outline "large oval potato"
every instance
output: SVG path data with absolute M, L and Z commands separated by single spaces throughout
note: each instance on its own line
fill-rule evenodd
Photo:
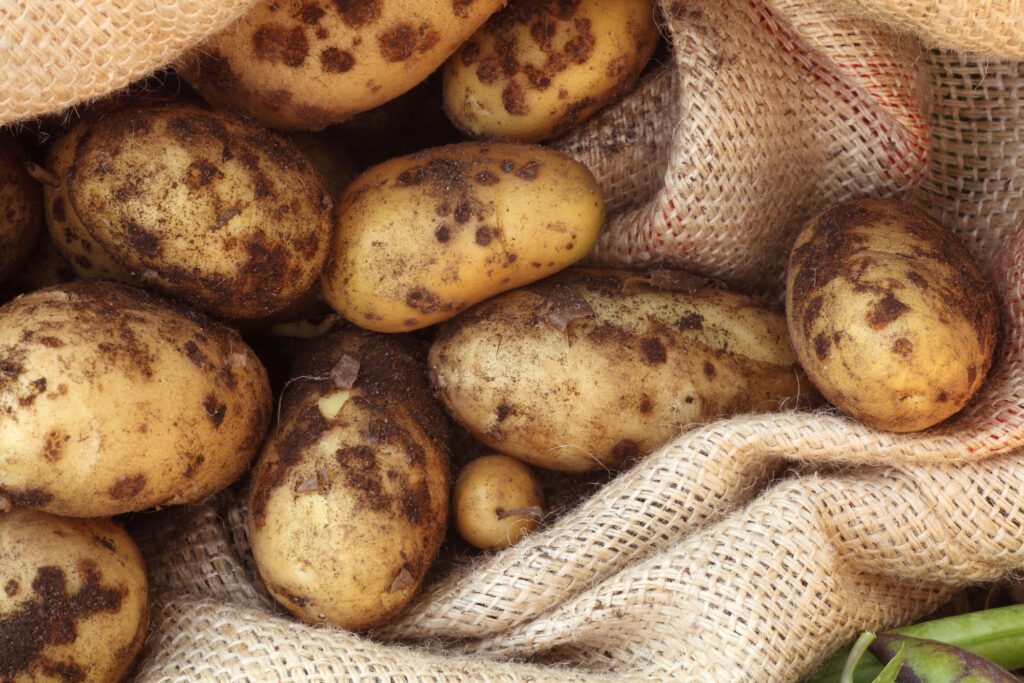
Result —
M 645 276 L 625 271 L 570 269 L 541 282 L 493 298 L 441 325 L 428 356 L 432 380 L 447 410 L 478 439 L 497 451 L 547 469 L 578 472 L 623 465 L 629 458 L 643 454 L 696 422 L 738 412 L 776 410 L 785 405 L 795 406 L 801 389 L 800 373 L 792 355 L 784 316 L 744 296 L 699 285 L 679 272 L 662 271 Z
M 292 613 L 309 622 L 330 622 L 352 630 L 380 626 L 398 613 L 417 592 L 445 534 L 449 489 L 448 456 L 448 422 L 430 393 L 422 364 L 407 349 L 401 339 L 344 326 L 325 334 L 296 366 L 294 378 L 284 390 L 280 419 L 267 441 L 253 472 L 248 517 L 253 553 L 260 575 L 271 594 Z
M 16 272 L 30 254 L 43 224 L 41 189 L 25 169 L 24 164 L 28 157 L 16 141 L 0 133 L 0 281 L 7 279 Z
M 338 313 L 362 327 L 383 332 L 409 331 L 445 320 L 478 301 L 549 275 L 581 259 L 595 242 L 604 219 L 603 198 L 595 179 L 584 166 L 564 155 L 541 147 L 506 143 L 463 143 L 431 149 L 385 162 L 366 171 L 349 186 L 336 207 L 334 240 L 323 278 L 324 297 Z
M 0 308 L 0 497 L 19 507 L 33 507 L 68 516 L 107 516 L 156 506 L 199 501 L 231 483 L 245 470 L 260 444 L 270 417 L 271 397 L 265 369 L 235 331 L 147 292 L 104 281 L 79 281 L 23 295 Z
M 606 105 L 629 93 L 656 48 L 660 35 L 655 20 L 655 9 L 653 0 L 517 0 L 493 16 L 444 64 L 444 100 L 446 113 L 456 126 L 473 137 L 536 142 L 563 134 Z
M 832 207 L 811 220 L 795 241 L 789 261 L 786 296 L 788 322 L 796 355 L 812 382 L 835 407 L 871 426 L 898 432 L 916 431 L 934 425 L 959 411 L 982 384 L 991 365 L 1000 327 L 996 296 L 957 237 L 916 207 L 889 199 L 862 199 Z
M 0 680 L 17 682 L 41 680 L 115 682 L 126 676 L 145 639 L 148 621 L 148 587 L 143 559 L 130 536 L 109 520 L 64 518 L 33 510 L 16 510 L 0 515 L 0 649 Z
M 238 108 L 253 115 L 271 127 L 316 130 L 378 106 L 407 91 L 432 73 L 488 16 L 505 4 L 504 0 L 267 0 L 256 4 L 247 15 L 176 62 L 176 71 L 214 106 Z
M 318 280 L 329 244 L 331 201 L 311 163 L 289 143 L 251 120 L 228 112 L 213 112 L 188 104 L 164 104 L 108 112 L 79 133 L 71 165 L 59 182 L 65 183 L 70 208 L 90 236 L 139 285 L 179 299 L 196 308 L 227 319 L 255 318 L 284 309 Z

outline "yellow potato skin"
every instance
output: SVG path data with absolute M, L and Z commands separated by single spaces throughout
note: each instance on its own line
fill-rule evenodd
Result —
M 323 278 L 324 299 L 341 315 L 363 328 L 384 332 L 410 331 L 442 321 L 486 298 L 547 276 L 581 259 L 595 243 L 604 219 L 603 196 L 593 176 L 584 166 L 559 153 L 539 147 L 509 143 L 459 143 L 391 160 L 367 170 L 348 187 L 336 207 L 334 236 Z
M 248 518 L 253 555 L 263 582 L 278 602 L 301 619 L 312 623 L 329 622 L 354 631 L 379 626 L 391 619 L 416 595 L 446 533 L 450 480 L 448 470 L 448 423 L 438 404 L 431 398 L 420 361 L 412 356 L 402 340 L 345 326 L 328 332 L 300 362 L 283 395 L 280 421 L 271 431 L 252 476 Z M 348 382 L 338 382 L 338 367 L 353 370 Z
M 681 277 L 656 288 L 650 275 L 610 270 L 571 268 L 541 282 L 492 298 L 440 326 L 428 356 L 430 377 L 445 408 L 478 440 L 499 452 L 543 468 L 574 473 L 619 466 L 661 444 L 695 423 L 738 412 L 778 410 L 782 406 L 795 406 L 801 393 L 800 373 L 792 356 L 784 315 L 747 297 L 692 282 L 692 286 L 680 286 Z
M 26 294 L 0 307 L 0 499 L 18 507 L 30 507 L 73 517 L 102 517 L 159 506 L 200 501 L 230 484 L 246 470 L 264 435 L 270 417 L 271 401 L 268 377 L 260 361 L 234 330 L 144 291 L 109 282 L 82 280 Z
M 33 510 L 16 510 L 0 515 L 0 640 L 5 645 L 0 655 L 0 676 L 12 682 L 83 680 L 110 683 L 124 679 L 145 639 L 148 620 L 148 584 L 142 557 L 129 535 L 109 520 L 65 518 Z
M 957 237 L 918 208 L 890 199 L 862 199 L 834 206 L 813 218 L 798 236 L 792 248 L 787 275 L 787 317 L 796 356 L 821 394 L 840 410 L 872 427 L 897 432 L 913 432 L 935 425 L 960 410 L 983 383 L 991 364 L 999 330 L 999 313 L 994 293 Z
M 73 160 L 64 178 L 69 205 L 88 233 L 116 263 L 132 275 L 132 281 L 223 319 L 258 318 L 286 308 L 318 281 L 329 244 L 331 200 L 312 164 L 285 140 L 252 120 L 230 112 L 213 112 L 186 102 L 126 108 L 95 119 L 78 137 Z
M 271 127 L 298 130 L 317 130 L 383 104 L 408 90 L 431 74 L 488 16 L 505 4 L 504 0 L 349 0 L 278 0 L 257 3 L 245 17 L 176 62 L 176 71 L 213 105 L 246 111 Z
M 538 527 L 543 512 L 544 500 L 542 488 L 531 468 L 518 460 L 499 454 L 480 456 L 469 462 L 460 473 L 453 489 L 452 504 L 456 528 L 466 541 L 480 549 L 502 549 L 516 543 Z
M 518 0 L 494 15 L 445 63 L 443 93 L 446 112 L 454 124 L 471 137 L 535 142 L 559 136 L 576 126 L 604 106 L 630 92 L 660 40 L 653 0 Z

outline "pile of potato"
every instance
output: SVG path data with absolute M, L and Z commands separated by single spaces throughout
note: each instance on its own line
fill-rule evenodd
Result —
M 872 425 L 893 430 L 924 429 L 959 410 L 987 376 L 998 332 L 995 298 L 958 240 L 919 211 L 882 199 L 842 205 L 816 218 L 793 246 L 786 311 L 695 275 L 657 266 L 637 272 L 580 267 L 606 219 L 601 191 L 588 168 L 556 151 L 532 144 L 562 134 L 632 88 L 660 39 L 651 0 L 462 0 L 401 3 L 290 0 L 262 3 L 244 20 L 177 62 L 178 87 L 134 92 L 92 105 L 73 123 L 49 122 L 52 138 L 31 158 L 13 138 L 0 146 L 0 268 L 9 300 L 0 314 L 0 679 L 116 680 L 127 673 L 146 633 L 146 576 L 139 552 L 111 516 L 203 500 L 249 476 L 248 523 L 261 585 L 298 618 L 362 630 L 393 619 L 420 589 L 451 525 L 472 545 L 493 550 L 514 543 L 542 523 L 547 475 L 625 468 L 688 427 L 725 415 L 814 406 L 807 375 L 832 404 Z M 455 438 L 486 457 L 450 463 Z

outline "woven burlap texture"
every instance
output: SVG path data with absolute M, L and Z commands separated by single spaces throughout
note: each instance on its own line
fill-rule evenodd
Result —
M 981 394 L 956 418 L 921 435 L 879 433 L 831 412 L 750 415 L 720 420 L 687 432 L 607 483 L 580 505 L 509 550 L 457 564 L 430 586 L 398 621 L 368 637 L 296 623 L 257 589 L 246 542 L 241 490 L 237 487 L 210 504 L 139 518 L 132 525 L 149 565 L 154 597 L 152 632 L 136 675 L 137 680 L 331 680 L 380 678 L 407 680 L 796 680 L 861 628 L 884 628 L 926 615 L 961 585 L 1003 577 L 1024 567 L 1022 471 L 1024 364 L 1024 233 L 1016 233 L 1024 206 L 1024 63 L 935 52 L 914 55 L 910 46 L 875 34 L 878 44 L 897 45 L 903 68 L 917 59 L 928 77 L 920 85 L 906 68 L 899 80 L 851 87 L 874 121 L 855 167 L 865 172 L 848 190 L 851 196 L 902 191 L 960 234 L 1000 291 L 1005 333 L 993 371 Z M 655 188 L 676 174 L 679 153 L 657 145 L 658 121 L 686 119 L 686 80 L 678 63 L 651 75 L 635 95 L 559 145 L 589 159 L 606 187 Z M 827 68 L 844 82 L 847 73 L 815 52 L 827 44 L 827 18 L 815 10 L 797 22 L 798 4 L 722 2 L 718 11 L 693 1 L 675 20 L 674 40 L 688 31 L 683 24 L 747 21 L 747 41 L 785 35 L 788 54 L 812 55 L 788 68 Z M 931 113 L 929 146 L 928 167 L 894 163 L 887 176 L 878 148 L 889 156 L 913 147 L 894 143 L 925 108 Z M 886 83 L 915 88 L 929 106 L 905 95 L 897 109 L 904 123 L 882 105 Z M 720 195 L 694 196 L 688 215 L 719 211 Z M 841 16 L 835 32 L 850 46 L 850 25 L 874 35 L 877 30 Z M 804 191 L 817 201 L 838 196 L 823 177 Z M 689 55 L 686 68 L 722 69 L 717 60 Z M 611 199 L 624 215 L 637 210 L 635 200 L 621 193 Z M 590 142 L 608 125 L 626 144 Z M 671 159 L 668 174 L 634 166 Z M 799 475 L 777 476 L 789 462 L 798 464 Z M 852 177 L 849 164 L 830 166 L 842 178 Z M 733 110 L 756 118 L 763 107 Z M 865 118 L 846 119 L 855 131 Z M 745 177 L 770 192 L 767 181 Z M 710 44 L 728 39 L 723 29 Z M 647 145 L 639 154 L 628 143 Z M 702 239 L 722 241 L 713 231 Z

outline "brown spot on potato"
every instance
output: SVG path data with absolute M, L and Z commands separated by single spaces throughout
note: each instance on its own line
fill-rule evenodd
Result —
M 515 167 L 515 162 L 510 159 L 505 159 L 500 162 L 500 167 L 502 171 L 506 173 L 510 173 L 514 171 Z
M 116 546 L 113 541 L 104 537 L 95 534 L 92 536 L 92 540 L 111 552 L 117 552 Z
M 185 343 L 184 348 L 187 356 L 191 362 L 199 368 L 205 370 L 209 362 L 207 357 L 195 342 L 190 340 Z
M 130 498 L 135 496 L 145 488 L 146 482 L 146 476 L 140 473 L 126 477 L 119 480 L 108 489 L 109 497 L 119 500 Z
M 515 174 L 518 178 L 529 181 L 535 180 L 538 177 L 540 161 L 532 160 L 523 164 Z
M 314 3 L 309 3 L 302 5 L 296 16 L 304 23 L 310 25 L 316 25 L 325 13 L 323 9 Z
M 709 379 L 714 377 L 716 374 L 716 369 L 714 365 L 709 361 L 705 361 L 703 365 L 703 372 Z
M 828 358 L 831 344 L 828 336 L 823 333 L 819 333 L 814 340 L 814 344 L 815 352 L 819 360 L 823 361 Z
M 407 187 L 420 185 L 427 178 L 427 171 L 424 167 L 418 166 L 414 166 L 398 174 L 396 178 L 396 185 L 403 187 Z
M 909 339 L 902 337 L 895 340 L 892 347 L 893 353 L 905 357 L 911 354 L 913 350 L 913 346 Z
M 491 229 L 487 226 L 480 226 L 475 233 L 475 243 L 481 246 L 487 246 L 492 240 L 492 236 Z
M 510 82 L 502 89 L 502 103 L 506 112 L 514 116 L 522 116 L 529 113 L 530 109 L 526 102 L 525 95 L 520 85 L 515 82 Z
M 688 396 L 683 400 L 688 404 L 692 404 L 695 400 L 693 396 Z
M 639 446 L 634 440 L 628 439 L 621 439 L 612 446 L 612 455 L 614 464 L 619 464 L 626 460 L 639 454 Z
M 59 222 L 64 222 L 66 218 L 65 204 L 62 197 L 55 197 L 51 204 L 51 213 L 54 219 Z
M 479 172 L 474 176 L 474 180 L 479 184 L 485 186 L 490 186 L 496 184 L 500 181 L 499 177 L 490 171 L 485 170 Z
M 184 180 L 185 185 L 191 190 L 196 191 L 209 184 L 215 178 L 223 178 L 224 174 L 221 170 L 205 159 L 196 159 L 187 167 Z
M 607 66 L 605 72 L 608 77 L 614 79 L 620 78 L 628 70 L 632 60 L 630 55 L 624 54 L 611 60 Z
M 417 48 L 417 38 L 415 29 L 409 24 L 403 23 L 394 26 L 378 36 L 378 43 L 381 56 L 388 62 L 400 62 L 409 59 Z
M 408 292 L 405 301 L 406 305 L 422 313 L 427 314 L 431 313 L 437 310 L 441 307 L 441 302 L 435 294 L 425 288 L 420 287 L 412 289 Z
M 470 9 L 476 0 L 452 0 L 452 10 L 454 15 L 460 18 L 469 18 Z
M 650 365 L 660 364 L 666 362 L 667 358 L 666 350 L 662 342 L 657 338 L 645 338 L 640 341 L 640 349 L 644 362 Z
M 503 403 L 496 407 L 495 413 L 498 424 L 499 423 L 503 422 L 510 414 L 514 413 L 513 407 L 507 404 Z
M 446 243 L 450 241 L 451 237 L 451 231 L 448 225 L 442 223 L 435 229 L 435 237 L 439 243 Z
M 344 24 L 350 28 L 359 28 L 376 21 L 381 15 L 382 0 L 333 0 Z
M 472 206 L 468 203 L 464 202 L 457 205 L 454 210 L 453 215 L 455 219 L 458 223 L 467 223 L 472 216 Z
M 9 579 L 5 585 L 5 592 L 7 596 L 12 597 L 18 593 L 20 589 L 20 585 L 18 581 L 14 579 Z
M 50 503 L 54 499 L 54 495 L 40 488 L 28 488 L 18 490 L 0 486 L 0 496 L 9 500 L 14 507 L 36 508 L 44 506 Z
M 64 444 L 70 439 L 70 435 L 64 433 L 60 430 L 56 429 L 51 429 L 47 434 L 45 438 L 42 454 L 43 458 L 51 463 L 59 462 L 63 455 Z
M 947 402 L 949 400 L 949 396 L 945 390 L 941 390 L 937 397 L 938 402 L 943 403 Z
M 639 406 L 639 411 L 644 414 L 650 413 L 653 409 L 653 405 L 650 399 L 645 394 L 641 399 Z
M 676 322 L 676 328 L 681 331 L 694 330 L 702 330 L 704 318 L 700 313 L 692 312 L 680 317 Z
M 263 24 L 254 34 L 252 40 L 254 54 L 258 59 L 271 62 L 280 62 L 290 67 L 297 68 L 303 64 L 308 54 L 308 45 L 304 29 L 299 26 L 289 29 L 283 27 L 267 24 Z
M 130 220 L 125 227 L 125 235 L 130 248 L 139 253 L 149 258 L 155 258 L 161 254 L 163 247 L 160 235 L 156 233 L 151 232 Z
M 208 394 L 205 398 L 203 404 L 204 410 L 213 423 L 215 427 L 219 427 L 223 421 L 227 408 L 226 404 L 221 402 L 212 394 Z
M 348 71 L 355 65 L 355 59 L 353 55 L 347 51 L 341 50 L 335 47 L 331 47 L 323 50 L 320 54 L 320 60 L 323 71 L 329 73 L 343 73 Z
M 897 299 L 894 294 L 890 291 L 880 300 L 876 302 L 872 308 L 866 315 L 866 319 L 871 328 L 878 330 L 883 329 L 898 318 L 904 313 L 910 310 L 908 306 Z
M 82 559 L 75 568 L 81 585 L 73 595 L 68 593 L 66 572 L 58 566 L 44 566 L 38 568 L 31 584 L 34 597 L 0 619 L 0 642 L 3 646 L 0 662 L 0 680 L 13 680 L 37 667 L 43 672 L 66 681 L 86 681 L 86 670 L 73 662 L 55 662 L 43 654 L 48 647 L 73 644 L 78 636 L 77 625 L 79 621 L 103 613 L 117 613 L 129 591 L 123 584 L 115 587 L 102 585 L 102 576 L 95 562 Z
M 472 40 L 465 43 L 460 50 L 459 57 L 464 67 L 469 67 L 475 62 L 479 55 L 480 49 L 480 44 L 477 42 Z

